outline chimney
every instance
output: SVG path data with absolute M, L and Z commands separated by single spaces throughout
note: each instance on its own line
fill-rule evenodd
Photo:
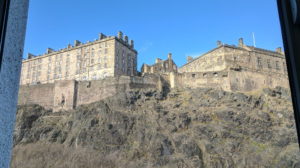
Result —
M 172 53 L 170 53 L 169 52 L 168 57 L 169 60 L 172 59 Z
M 72 45 L 70 44 L 69 43 L 67 48 L 69 49 L 72 48 Z
M 82 43 L 80 41 L 76 40 L 75 39 L 74 44 L 75 47 L 80 45 Z
M 162 60 L 160 58 L 156 58 L 155 63 L 160 63 Z
M 282 54 L 283 54 L 282 48 L 281 47 L 277 47 L 279 48 L 276 48 L 276 52 Z
M 223 45 L 221 41 L 218 40 L 217 43 L 217 47 L 219 47 Z
M 30 53 L 29 52 L 27 58 L 30 59 L 36 56 Z
M 128 36 L 125 35 L 124 38 L 125 43 L 128 44 Z
M 101 40 L 105 38 L 107 38 L 105 37 L 107 36 L 102 33 L 100 33 L 99 36 L 99 40 Z
M 119 39 L 123 39 L 123 34 L 120 30 L 118 33 L 118 37 Z
M 56 51 L 50 48 L 47 48 L 46 53 L 46 54 L 50 54 L 51 53 Z
M 133 48 L 134 48 L 134 41 L 132 40 L 130 40 L 130 47 Z
M 239 42 L 238 46 L 241 47 L 245 46 L 244 45 L 244 43 L 243 38 L 240 38 L 238 42 Z
M 187 63 L 191 62 L 193 59 L 193 57 L 189 56 L 187 58 Z

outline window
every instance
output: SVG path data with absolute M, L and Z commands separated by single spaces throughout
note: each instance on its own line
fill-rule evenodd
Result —
M 280 68 L 279 61 L 276 61 L 275 66 L 276 66 L 276 70 L 280 70 Z
M 192 74 L 192 77 L 195 78 L 196 74 Z
M 107 48 L 104 50 L 104 54 L 107 54 L 108 53 L 108 49 Z
M 101 64 L 100 65 L 99 63 L 97 67 L 99 71 L 101 68 Z
M 287 63 L 283 62 L 283 68 L 286 73 L 287 71 L 287 69 L 286 64 Z
M 260 57 L 257 57 L 257 66 L 258 68 L 262 68 L 263 66 L 262 65 L 262 61 Z
M 233 61 L 236 62 L 237 61 L 237 57 L 235 56 L 233 56 Z
M 270 70 L 272 68 L 271 65 L 269 58 L 267 61 L 267 65 Z

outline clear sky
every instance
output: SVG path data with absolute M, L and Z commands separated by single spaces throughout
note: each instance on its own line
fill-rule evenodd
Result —
M 180 66 L 186 63 L 186 57 L 191 56 L 196 57 L 216 47 L 216 41 L 220 39 L 223 43 L 236 45 L 239 38 L 243 37 L 246 44 L 253 45 L 252 34 L 254 31 L 257 47 L 273 50 L 278 47 L 282 47 L 282 42 L 276 0 L 30 0 L 30 6 L 25 45 L 24 56 L 25 58 L 28 52 L 38 55 L 45 53 L 46 48 L 61 49 L 66 47 L 69 43 L 73 44 L 74 40 L 78 40 L 84 42 L 98 38 L 98 34 L 101 32 L 107 35 L 116 35 L 119 30 L 135 41 L 135 47 L 138 52 L 138 68 L 141 68 L 142 63 L 153 64 L 157 56 L 166 60 L 168 52 L 171 52 L 176 63 Z

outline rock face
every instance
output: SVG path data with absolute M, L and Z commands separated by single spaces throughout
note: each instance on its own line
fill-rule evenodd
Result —
M 172 90 L 167 93 L 154 90 L 131 90 L 127 92 L 122 92 L 115 96 L 96 103 L 81 106 L 76 110 L 53 113 L 37 105 L 18 106 L 18 110 L 14 136 L 14 149 L 11 167 L 34 168 L 46 167 L 65 168 L 125 168 L 150 168 L 154 167 L 175 168 L 200 168 L 205 167 L 209 168 L 262 167 L 278 168 L 287 167 L 300 167 L 300 155 L 289 91 L 281 88 L 276 88 L 275 90 L 265 89 L 255 93 L 234 93 L 211 89 L 194 89 Z

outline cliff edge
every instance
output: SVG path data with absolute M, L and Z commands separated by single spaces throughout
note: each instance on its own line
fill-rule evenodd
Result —
M 288 90 L 282 88 L 270 89 L 264 89 L 260 91 L 248 93 L 236 93 L 206 88 L 207 89 L 174 89 L 164 93 L 153 89 L 135 89 L 119 93 L 115 96 L 91 104 L 79 106 L 76 110 L 53 112 L 37 105 L 24 105 L 18 107 L 17 117 L 14 135 L 14 142 L 13 159 L 11 163 L 11 168 L 39 168 L 44 167 L 67 168 L 144 168 L 156 167 L 173 168 L 189 168 L 202 167 L 213 168 L 226 167 L 230 168 L 241 167 L 270 167 L 274 168 L 291 167 L 300 167 L 300 154 L 297 139 L 291 100 Z

